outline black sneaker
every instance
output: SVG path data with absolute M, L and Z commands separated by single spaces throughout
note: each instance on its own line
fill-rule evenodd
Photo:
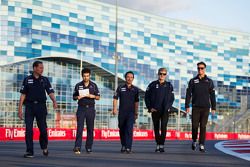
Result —
M 131 154 L 132 152 L 132 150 L 128 148 L 127 147 L 126 152 L 127 154 Z
M 80 149 L 81 148 L 75 147 L 73 150 L 74 153 L 78 155 L 81 154 Z
M 34 154 L 29 152 L 28 152 L 24 154 L 24 158 L 34 158 Z
M 88 148 L 87 150 L 86 148 L 86 152 L 89 154 L 92 153 L 92 149 Z
M 192 150 L 196 150 L 197 144 L 196 142 L 192 142 Z
M 161 153 L 165 152 L 164 148 L 161 148 L 159 149 L 160 153 Z
M 44 156 L 48 156 L 48 153 L 49 155 L 48 149 L 43 149 L 43 154 Z
M 126 151 L 125 146 L 122 146 L 121 151 L 121 153 L 125 153 Z
M 160 147 L 161 146 L 157 145 L 155 151 L 156 152 L 160 152 Z
M 201 144 L 200 147 L 199 151 L 200 149 L 200 153 L 201 152 L 205 153 L 206 151 L 204 145 Z

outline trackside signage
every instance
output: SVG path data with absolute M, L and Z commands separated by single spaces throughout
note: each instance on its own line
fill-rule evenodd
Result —
M 207 132 L 206 135 L 206 139 L 209 140 L 250 140 L 250 133 L 233 133 L 219 132 L 221 133 L 213 132 Z M 48 128 L 47 131 L 49 140 L 74 140 L 76 136 L 76 129 L 68 129 L 52 128 Z M 13 140 L 15 141 L 24 140 L 25 138 L 25 128 L 0 128 L 0 141 L 9 141 Z M 95 129 L 94 132 L 94 139 L 97 140 L 119 140 L 119 130 L 117 129 Z M 190 132 L 179 132 L 175 131 L 171 130 L 173 131 L 167 131 L 166 139 L 171 140 L 191 140 L 192 138 L 192 133 Z M 135 129 L 133 132 L 133 136 L 134 140 L 154 140 L 154 134 L 153 130 L 141 130 Z M 34 127 L 33 132 L 33 136 L 34 140 L 39 140 L 39 129 Z M 87 135 L 87 133 L 86 129 L 84 129 L 82 137 L 84 139 L 86 139 Z

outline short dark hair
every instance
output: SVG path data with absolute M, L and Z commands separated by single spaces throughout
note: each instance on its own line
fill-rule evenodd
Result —
M 204 65 L 206 69 L 206 64 L 205 63 L 201 61 L 202 62 L 198 62 L 197 65 L 197 66 L 202 65 Z
M 36 67 L 40 66 L 39 65 L 39 64 L 43 64 L 43 62 L 39 61 L 35 61 L 33 64 L 33 68 Z
M 134 79 L 134 73 L 131 71 L 129 71 L 125 73 L 124 77 L 126 78 L 128 74 L 132 74 Z
M 91 70 L 88 68 L 83 68 L 85 69 L 82 69 L 81 73 L 83 77 L 83 74 L 87 73 L 91 74 Z

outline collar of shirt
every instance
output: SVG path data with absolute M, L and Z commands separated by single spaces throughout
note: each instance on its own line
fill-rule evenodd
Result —
M 86 87 L 83 80 L 81 83 L 81 84 L 83 87 L 84 88 L 90 88 L 91 86 L 91 81 L 89 81 L 89 83 Z
M 40 74 L 38 78 L 36 78 L 33 73 L 32 75 L 32 79 L 35 80 L 41 80 L 42 76 Z
M 166 85 L 167 81 L 166 83 L 166 80 L 162 83 L 161 84 L 159 80 L 157 80 L 157 83 L 161 86 Z
M 132 84 L 129 88 L 128 85 L 126 83 L 120 88 L 125 88 L 127 90 L 134 90 L 134 86 Z
M 131 85 L 130 88 L 126 83 L 125 85 L 127 89 L 131 89 L 135 86 Z
M 200 76 L 198 74 L 195 79 L 199 79 L 201 81 L 207 80 L 207 75 L 203 75 L 205 76 L 202 78 L 198 77 Z

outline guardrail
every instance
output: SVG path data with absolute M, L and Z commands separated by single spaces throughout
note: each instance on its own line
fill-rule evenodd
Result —
M 207 140 L 250 140 L 250 133 L 241 133 L 213 132 L 207 132 L 206 135 Z M 25 128 L 0 128 L 0 141 L 17 141 L 24 140 L 25 138 Z M 49 128 L 47 129 L 48 133 L 48 136 L 49 140 L 74 140 L 76 136 L 76 129 L 69 129 L 53 128 Z M 117 129 L 95 129 L 94 132 L 94 139 L 97 140 L 119 140 L 119 130 Z M 190 132 L 167 131 L 167 134 L 166 139 L 171 140 L 191 140 L 192 136 L 191 132 Z M 134 129 L 134 140 L 152 140 L 154 139 L 154 135 L 153 130 L 144 130 Z M 33 129 L 34 140 L 39 140 L 39 131 L 38 127 Z M 86 139 L 86 134 L 87 136 L 86 128 L 83 132 L 83 139 Z

